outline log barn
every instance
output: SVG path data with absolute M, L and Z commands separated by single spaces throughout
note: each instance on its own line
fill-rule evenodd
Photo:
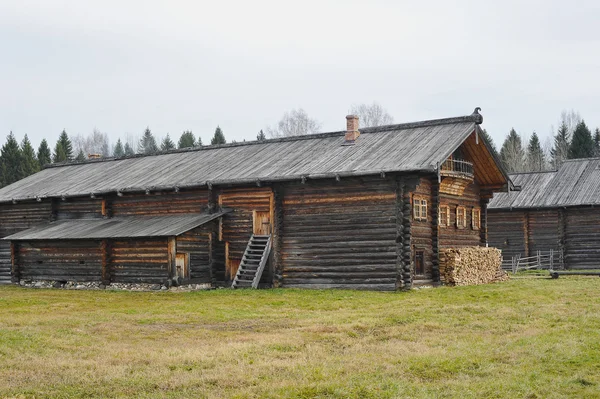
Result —
M 508 193 L 496 193 L 489 205 L 488 218 L 489 244 L 502 249 L 505 260 L 513 256 L 527 257 L 536 255 L 537 251 L 548 252 L 552 250 L 556 255 L 555 262 L 561 262 L 565 268 L 578 269 L 600 269 L 600 188 L 600 158 L 567 160 L 557 171 L 511 174 L 511 179 L 516 186 L 520 186 L 520 191 Z
M 486 209 L 494 191 L 508 191 L 513 185 L 481 133 L 482 117 L 477 110 L 466 116 L 360 129 L 357 116 L 346 116 L 346 130 L 336 132 L 172 151 L 155 155 L 90 160 L 83 162 L 48 166 L 40 172 L 0 190 L 0 274 L 4 281 L 34 280 L 174 284 L 200 283 L 212 286 L 259 287 L 342 288 L 382 290 L 408 289 L 414 285 L 439 282 L 439 254 L 440 248 L 487 245 Z

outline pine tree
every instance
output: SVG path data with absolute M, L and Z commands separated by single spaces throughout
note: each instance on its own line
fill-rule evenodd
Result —
M 218 125 L 211 141 L 211 145 L 216 145 L 225 144 L 226 142 L 226 140 L 223 133 L 221 128 Z
M 261 129 L 257 135 L 257 141 L 262 141 L 266 140 L 266 137 L 262 129 Z
M 60 162 L 71 161 L 73 158 L 73 150 L 71 141 L 68 136 L 65 130 L 63 129 L 56 144 L 54 154 L 54 163 Z
M 144 132 L 143 136 L 140 140 L 138 147 L 138 153 L 148 155 L 158 153 L 159 149 L 155 139 L 148 126 Z
M 545 155 L 542 149 L 537 133 L 534 131 L 530 139 L 527 152 L 527 171 L 541 171 L 545 169 Z
M 600 128 L 596 128 L 595 132 L 594 141 L 595 154 L 593 155 L 596 157 L 600 157 Z
M 592 136 L 591 132 L 583 120 L 578 123 L 573 134 L 572 140 L 569 149 L 569 159 L 587 158 L 594 156 L 594 151 L 595 145 Z
M 198 147 L 202 147 L 203 145 L 203 144 L 202 140 L 200 136 L 198 136 L 198 141 L 197 139 L 196 146 Z
M 569 129 L 567 124 L 564 120 L 559 127 L 558 131 L 554 137 L 554 143 L 551 153 L 552 160 L 551 162 L 554 169 L 558 169 L 567 158 L 568 160 L 568 155 L 570 144 L 570 134 Z
M 116 158 L 120 158 L 124 156 L 125 154 L 125 152 L 121 141 L 120 138 L 117 141 L 113 150 L 113 156 Z
M 6 142 L 2 147 L 0 151 L 0 168 L 2 184 L 4 186 L 14 183 L 24 177 L 21 160 L 22 156 L 20 147 L 11 130 Z
M 82 149 L 81 148 L 76 158 L 75 157 L 75 161 L 80 162 L 84 162 L 86 159 L 86 157 Z
M 23 177 L 26 177 L 35 173 L 36 173 L 40 170 L 40 166 L 33 147 L 30 142 L 27 135 L 25 135 L 22 141 L 21 146 L 21 162 L 23 174 Z
M 525 154 L 522 144 L 522 140 L 519 134 L 513 129 L 511 129 L 502 146 L 500 153 L 500 158 L 506 170 L 510 173 L 521 172 L 524 170 Z
M 126 156 L 131 156 L 135 155 L 135 152 L 128 142 L 126 142 L 124 148 L 125 157 Z
M 190 148 L 196 146 L 195 136 L 192 132 L 192 131 L 187 130 L 182 133 L 182 134 L 178 142 L 178 148 L 181 149 L 186 148 Z M 199 139 L 199 140 L 201 144 L 201 140 Z
M 499 155 L 497 151 L 497 149 L 494 142 L 492 138 L 486 130 L 487 129 L 483 129 L 482 132 L 482 137 L 484 137 L 490 145 L 492 150 L 492 153 L 497 157 L 499 157 Z M 261 132 L 262 134 L 262 129 Z
M 37 152 L 37 158 L 39 165 L 41 168 L 48 164 L 52 162 L 51 156 L 52 157 L 51 151 L 45 138 L 41 142 Z
M 167 151 L 171 150 L 175 148 L 175 143 L 170 139 L 170 135 L 167 133 L 166 137 L 162 140 L 161 146 L 161 150 L 163 151 Z

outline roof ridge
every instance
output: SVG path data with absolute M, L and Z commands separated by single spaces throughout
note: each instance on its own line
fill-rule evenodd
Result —
M 570 162 L 582 162 L 587 161 L 600 160 L 600 157 L 591 157 L 587 158 L 583 158 L 569 159 L 563 161 L 563 163 Z
M 536 174 L 547 173 L 554 173 L 558 172 L 558 169 L 553 170 L 535 171 L 521 172 L 510 173 L 509 176 L 522 175 Z
M 270 143 L 288 142 L 342 136 L 346 134 L 346 130 L 340 131 L 327 132 L 304 135 L 258 140 L 246 141 L 196 147 L 192 147 L 162 151 L 152 154 L 137 154 L 129 156 L 119 157 L 109 157 L 93 159 L 88 159 L 83 161 L 65 162 L 45 165 L 43 169 L 86 164 L 115 161 L 173 154 L 179 153 L 203 151 L 224 148 L 228 148 L 251 145 L 260 145 Z M 480 123 L 482 115 L 476 114 L 471 115 L 447 118 L 426 120 L 422 121 L 385 125 L 375 127 L 359 128 L 360 133 L 375 133 L 399 130 L 413 129 L 415 128 L 469 122 L 476 123 Z

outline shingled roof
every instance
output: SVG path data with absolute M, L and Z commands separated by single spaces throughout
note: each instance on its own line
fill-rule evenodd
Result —
M 0 190 L 0 202 L 55 197 L 69 197 L 129 191 L 160 190 L 208 185 L 235 184 L 292 180 L 371 175 L 387 172 L 424 171 L 435 172 L 438 164 L 442 162 L 476 130 L 482 116 L 476 112 L 468 116 L 360 129 L 360 136 L 353 145 L 344 145 L 344 131 L 270 140 L 201 147 L 196 149 L 163 153 L 151 156 L 138 156 L 116 159 L 112 158 L 52 166 Z
M 521 191 L 513 193 L 495 193 L 489 204 L 489 209 L 532 208 L 545 208 L 595 205 L 600 204 L 600 158 L 589 158 L 565 161 L 558 171 L 530 173 L 511 174 L 510 177 L 514 184 L 521 187 Z

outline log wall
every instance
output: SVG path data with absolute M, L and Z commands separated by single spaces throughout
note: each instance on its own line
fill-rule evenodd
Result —
M 40 202 L 33 201 L 15 204 L 0 204 L 0 238 L 10 235 L 29 228 L 39 224 L 49 222 L 52 216 L 52 210 L 50 201 Z M 11 283 L 11 253 L 10 242 L 6 241 L 0 240 L 0 283 Z
M 396 220 L 396 183 L 394 179 L 372 178 L 351 178 L 339 180 L 313 181 L 308 184 L 288 184 L 283 188 L 282 213 L 281 274 L 282 287 L 321 288 L 337 288 L 395 290 L 398 276 L 396 242 L 397 229 Z
M 418 185 L 414 191 L 411 198 L 417 197 L 426 199 L 428 207 L 427 212 L 427 220 L 417 220 L 411 215 L 412 220 L 411 233 L 411 244 L 413 252 L 413 256 L 418 251 L 422 251 L 424 255 L 424 266 L 425 274 L 420 276 L 415 274 L 413 269 L 413 280 L 425 280 L 432 279 L 433 261 L 434 256 L 433 249 L 433 231 L 434 217 L 438 214 L 436 213 L 432 193 L 432 183 L 431 179 L 425 178 L 421 178 Z
M 213 221 L 205 225 L 183 234 L 176 238 L 177 253 L 188 253 L 190 256 L 189 261 L 190 283 L 212 283 L 212 259 L 211 244 L 215 233 L 217 229 L 217 223 Z
M 53 218 L 59 220 L 89 218 L 101 218 L 104 216 L 105 204 L 106 204 L 105 200 L 99 199 L 70 199 L 65 201 L 57 200 L 54 201 L 52 206 Z
M 568 208 L 566 211 L 564 238 L 565 244 L 565 262 L 568 268 L 575 269 L 600 269 L 600 210 L 597 208 Z
M 473 208 L 480 208 L 482 217 L 484 216 L 484 211 L 481 207 L 480 187 L 475 183 L 470 183 L 466 188 L 461 197 L 440 193 L 439 202 L 440 206 L 449 206 L 450 210 L 450 222 L 448 227 L 440 227 L 439 232 L 439 242 L 440 248 L 455 248 L 481 245 L 481 233 L 480 229 L 472 229 L 472 212 Z M 456 210 L 460 205 L 466 208 L 466 227 L 462 228 L 458 228 L 456 224 Z M 480 225 L 484 228 L 484 222 Z
M 103 254 L 101 241 L 94 241 L 83 240 L 79 241 L 46 241 L 20 242 L 15 245 L 16 262 L 18 266 L 18 273 L 20 278 L 26 280 L 76 281 L 80 282 L 91 281 L 100 281 L 102 277 L 102 264 Z
M 488 240 L 489 246 L 501 249 L 503 258 L 507 259 L 520 253 L 522 257 L 526 257 L 526 243 L 524 230 L 525 228 L 526 212 L 521 210 L 503 212 L 492 210 L 488 210 L 487 216 L 488 232 Z
M 203 212 L 207 209 L 209 197 L 209 192 L 206 188 L 197 190 L 174 192 L 156 192 L 149 195 L 141 193 L 137 194 L 125 194 L 121 197 L 117 196 L 111 199 L 112 216 L 121 216 L 150 215 L 161 216 L 174 214 L 197 213 Z
M 139 240 L 120 240 L 112 241 L 109 252 L 110 276 L 111 282 L 124 283 L 152 283 L 157 284 L 164 283 L 169 277 L 169 253 L 168 240 L 165 238 L 160 238 L 152 239 L 148 238 Z

